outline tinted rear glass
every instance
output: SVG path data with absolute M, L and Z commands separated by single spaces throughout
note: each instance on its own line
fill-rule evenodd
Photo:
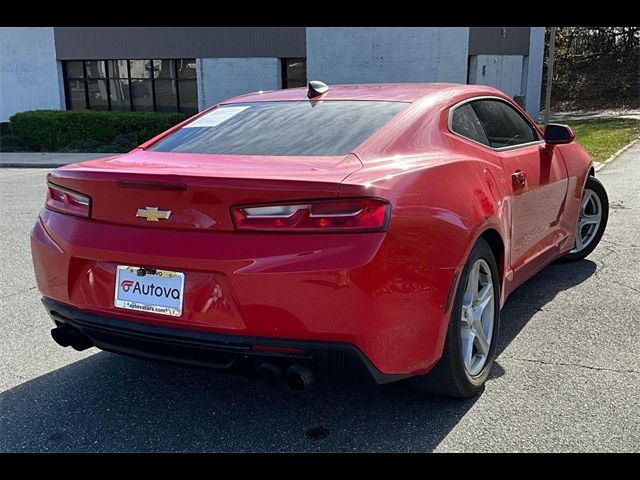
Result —
M 284 156 L 322 156 L 345 155 L 352 151 L 409 104 L 400 102 L 366 101 L 295 101 L 291 102 L 272 102 L 238 103 L 220 106 L 175 132 L 152 147 L 153 151 L 185 153 Z
M 482 125 L 478 119 L 475 112 L 469 103 L 455 109 L 453 113 L 451 127 L 454 132 L 465 137 L 476 141 L 485 145 L 489 145 L 489 141 Z
M 513 107 L 502 101 L 485 99 L 471 102 L 471 105 L 484 129 L 491 147 L 500 148 L 533 142 L 539 140 L 538 136 L 533 128 Z

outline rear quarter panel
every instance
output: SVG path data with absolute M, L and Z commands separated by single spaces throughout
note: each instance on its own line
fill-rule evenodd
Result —
M 451 307 L 448 299 L 453 293 L 459 274 L 476 239 L 487 229 L 493 228 L 506 239 L 506 203 L 502 200 L 495 174 L 496 166 L 489 162 L 450 152 L 441 151 L 412 157 L 405 157 L 371 165 L 349 176 L 340 188 L 340 196 L 357 196 L 364 195 L 385 198 L 391 202 L 392 212 L 388 233 L 377 256 L 384 259 L 377 275 L 370 275 L 362 279 L 370 285 L 364 290 L 375 293 L 371 299 L 371 312 L 386 312 L 381 318 L 403 318 L 401 322 L 393 323 L 404 330 L 403 343 L 394 347 L 414 352 L 426 370 L 438 361 L 442 352 Z
M 402 325 L 408 330 L 406 348 L 414 348 L 428 366 L 435 364 L 441 356 L 451 308 L 449 299 L 457 285 L 460 273 L 473 245 L 485 230 L 494 229 L 500 235 L 507 250 L 503 258 L 508 258 L 508 236 L 510 221 L 509 185 L 505 183 L 502 166 L 496 156 L 487 155 L 475 145 L 449 134 L 447 128 L 447 109 L 425 114 L 424 105 L 411 106 L 390 128 L 385 127 L 375 139 L 357 152 L 365 167 L 350 175 L 341 183 L 340 196 L 370 196 L 388 199 L 393 207 L 387 237 L 379 252 L 386 257 L 384 269 L 388 271 L 378 276 L 380 282 L 388 283 L 375 290 L 381 292 L 373 302 L 381 308 L 395 308 L 397 314 L 411 319 Z M 501 273 L 507 269 L 500 261 Z M 401 130 L 401 135 L 393 134 L 395 129 Z

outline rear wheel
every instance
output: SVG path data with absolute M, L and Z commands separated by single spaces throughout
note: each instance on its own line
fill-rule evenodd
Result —
M 601 239 L 606 227 L 608 219 L 608 197 L 605 189 L 601 182 L 594 177 L 589 176 L 586 182 L 582 197 L 576 230 L 574 246 L 571 251 L 560 259 L 561 262 L 568 262 L 581 260 L 588 256 L 596 247 Z
M 498 270 L 492 250 L 484 240 L 480 239 L 475 245 L 463 270 L 454 301 L 442 357 L 439 362 L 428 374 L 411 378 L 411 382 L 417 389 L 453 397 L 471 397 L 481 392 L 495 359 L 499 324 L 500 306 L 499 302 L 500 294 Z

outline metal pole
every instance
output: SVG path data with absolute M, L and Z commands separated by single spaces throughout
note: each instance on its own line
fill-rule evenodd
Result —
M 551 98 L 552 84 L 553 74 L 555 55 L 555 47 L 556 27 L 550 27 L 550 37 L 549 52 L 547 70 L 546 92 L 545 97 L 544 128 L 548 123 L 549 119 Z

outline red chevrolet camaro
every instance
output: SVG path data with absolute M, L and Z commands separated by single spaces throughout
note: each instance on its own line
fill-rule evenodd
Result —
M 369 381 L 382 383 L 409 378 L 417 388 L 463 398 L 480 393 L 496 356 L 500 311 L 510 292 L 552 261 L 582 259 L 596 247 L 606 226 L 609 201 L 586 152 L 575 141 L 570 127 L 550 124 L 543 134 L 517 104 L 498 90 L 486 86 L 447 84 L 327 85 L 311 81 L 309 88 L 253 93 L 222 102 L 123 155 L 66 166 L 49 172 L 46 204 L 30 234 L 37 283 L 46 308 L 56 325 L 51 334 L 58 344 L 81 350 L 92 347 L 130 355 L 240 371 L 254 370 L 268 384 L 284 379 L 294 388 L 306 388 L 318 377 L 342 382 Z

